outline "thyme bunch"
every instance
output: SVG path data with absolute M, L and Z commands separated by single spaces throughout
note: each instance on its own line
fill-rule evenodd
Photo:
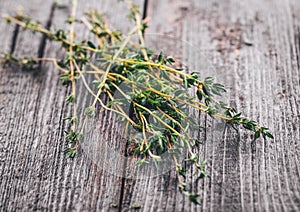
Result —
M 97 105 L 118 115 L 127 127 L 131 126 L 139 133 L 134 136 L 129 135 L 126 141 L 134 145 L 133 155 L 139 159 L 139 163 L 143 164 L 146 160 L 161 161 L 161 155 L 166 152 L 170 153 L 177 173 L 179 190 L 194 203 L 198 203 L 197 199 L 198 195 L 191 192 L 184 180 L 186 171 L 183 167 L 183 162 L 190 161 L 199 172 L 199 179 L 208 175 L 205 171 L 205 162 L 200 162 L 198 154 L 192 148 L 200 142 L 189 133 L 193 129 L 199 129 L 197 122 L 189 113 L 187 108 L 203 112 L 213 118 L 220 119 L 236 129 L 240 126 L 254 133 L 254 141 L 260 137 L 267 138 L 274 138 L 267 128 L 259 126 L 257 122 L 244 116 L 234 108 L 219 100 L 216 96 L 221 96 L 226 90 L 222 84 L 216 82 L 211 76 L 201 80 L 198 72 L 187 73 L 183 67 L 176 67 L 174 58 L 146 47 L 143 35 L 144 31 L 147 27 L 147 19 L 141 20 L 138 6 L 131 4 L 129 17 L 135 24 L 128 34 L 124 35 L 120 31 L 109 28 L 105 21 L 104 16 L 96 11 L 91 11 L 79 20 L 76 16 L 77 1 L 73 0 L 72 14 L 66 21 L 70 27 L 69 31 L 62 29 L 51 30 L 43 27 L 39 22 L 21 14 L 14 16 L 3 16 L 7 22 L 16 24 L 25 29 L 40 33 L 46 36 L 48 40 L 59 43 L 65 54 L 64 58 L 17 58 L 9 54 L 3 55 L 3 64 L 15 64 L 30 67 L 41 61 L 51 62 L 61 73 L 60 79 L 63 86 L 70 87 L 71 92 L 66 96 L 65 101 L 72 105 L 73 116 L 64 118 L 72 125 L 66 131 L 66 138 L 70 146 L 64 150 L 68 158 L 73 158 L 77 155 L 80 142 L 84 136 L 84 129 L 88 120 L 97 113 L 96 109 Z M 86 91 L 94 97 L 92 104 L 86 107 L 84 117 L 78 117 L 77 106 L 79 100 L 77 97 L 76 84 L 83 81 Z M 74 24 L 84 24 L 98 43 L 91 40 L 77 41 L 75 37 Z M 184 150 L 188 151 L 185 161 L 182 162 L 178 156 Z M 131 37 L 136 34 L 139 39 L 139 43 L 132 42 Z M 91 83 L 87 80 L 91 74 L 96 79 Z M 109 98 L 108 102 L 102 101 L 103 94 Z M 125 105 L 130 105 L 130 111 L 126 111 Z

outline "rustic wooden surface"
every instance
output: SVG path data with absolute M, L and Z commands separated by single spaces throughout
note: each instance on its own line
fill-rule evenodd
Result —
M 41 69 L 33 71 L 0 67 L 0 211 L 56 210 L 83 211 L 133 210 L 133 206 L 139 204 L 142 211 L 300 211 L 300 169 L 299 165 L 300 135 L 300 2 L 296 0 L 222 0 L 217 1 L 191 0 L 184 1 L 174 0 L 149 0 L 145 2 L 139 1 L 141 5 L 147 3 L 147 15 L 151 17 L 150 27 L 145 35 L 150 43 L 154 33 L 166 36 L 178 41 L 167 50 L 179 56 L 185 65 L 191 70 L 200 72 L 202 77 L 213 75 L 228 88 L 227 101 L 249 116 L 268 126 L 276 138 L 272 141 L 259 140 L 253 143 L 249 134 L 243 131 L 237 133 L 221 126 L 200 114 L 200 123 L 211 127 L 198 135 L 205 143 L 200 149 L 201 158 L 207 161 L 207 170 L 212 177 L 196 181 L 193 170 L 189 168 L 187 180 L 200 195 L 200 206 L 193 205 L 178 192 L 174 170 L 161 176 L 139 180 L 121 178 L 105 171 L 83 152 L 74 160 L 66 160 L 62 151 L 65 147 L 64 135 L 63 131 L 66 124 L 63 120 L 70 112 L 64 101 L 64 96 L 67 92 L 60 84 L 57 73 L 51 64 L 43 64 Z M 0 49 L 4 52 L 13 52 L 17 55 L 52 56 L 59 55 L 60 51 L 40 36 L 25 32 L 0 20 Z M 47 27 L 62 27 L 71 8 L 54 8 L 52 0 L 10 1 L 0 0 L 0 13 L 10 13 L 19 8 L 24 8 L 25 13 L 39 20 Z M 116 1 L 95 1 L 79 2 L 81 12 L 90 7 L 95 7 L 112 17 L 111 22 L 125 31 L 131 26 L 124 22 L 126 16 L 125 5 Z M 105 127 L 115 126 L 108 114 L 100 117 Z M 117 139 L 113 133 L 104 135 L 111 141 Z M 120 208 L 113 208 L 111 204 L 118 204 Z M 81 30 L 79 36 L 83 37 L 85 32 Z

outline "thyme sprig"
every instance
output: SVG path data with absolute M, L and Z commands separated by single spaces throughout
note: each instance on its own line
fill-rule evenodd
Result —
M 219 100 L 216 96 L 221 96 L 226 90 L 222 84 L 215 82 L 211 76 L 201 80 L 198 72 L 187 73 L 182 67 L 176 67 L 174 58 L 147 48 L 143 36 L 144 31 L 147 26 L 148 19 L 141 20 L 138 7 L 132 3 L 129 18 L 136 23 L 126 36 L 119 31 L 109 28 L 103 15 L 93 10 L 80 19 L 76 19 L 76 11 L 77 1 L 73 0 L 73 7 L 71 16 L 66 21 L 70 26 L 69 32 L 63 29 L 50 30 L 43 27 L 40 23 L 22 14 L 14 16 L 3 16 L 8 22 L 16 24 L 23 28 L 45 35 L 50 41 L 57 42 L 65 52 L 64 58 L 17 58 L 9 54 L 3 55 L 3 64 L 15 64 L 30 67 L 41 61 L 52 62 L 61 74 L 60 80 L 63 86 L 71 86 L 71 92 L 66 96 L 65 101 L 72 105 L 73 116 L 65 118 L 72 126 L 66 131 L 66 139 L 71 145 L 64 150 L 69 158 L 74 158 L 78 152 L 78 148 L 84 136 L 84 129 L 88 120 L 99 112 L 95 109 L 98 103 L 102 109 L 116 113 L 126 125 L 131 126 L 139 133 L 133 137 L 129 135 L 126 141 L 134 144 L 133 154 L 139 159 L 139 164 L 143 164 L 148 159 L 159 162 L 163 153 L 167 152 L 171 153 L 178 179 L 179 190 L 193 202 L 198 203 L 197 194 L 192 194 L 184 181 L 186 172 L 183 165 L 186 161 L 191 162 L 198 171 L 198 177 L 202 178 L 208 175 L 205 170 L 205 162 L 200 162 L 199 155 L 192 148 L 199 142 L 190 134 L 191 130 L 200 128 L 194 118 L 190 116 L 187 107 L 203 112 L 213 118 L 221 119 L 229 125 L 236 129 L 240 126 L 254 133 L 254 141 L 260 137 L 267 138 L 274 138 L 267 128 L 261 126 L 255 121 L 243 116 L 234 108 Z M 76 85 L 79 81 L 83 82 L 87 92 L 93 96 L 92 104 L 86 108 L 84 118 L 78 117 L 77 108 L 78 101 L 76 89 Z M 91 40 L 77 41 L 75 37 L 74 24 L 82 24 L 87 27 L 97 43 Z M 181 161 L 176 152 L 180 154 L 184 148 L 188 151 L 185 161 Z M 139 43 L 132 42 L 131 38 L 134 34 L 138 35 Z M 109 98 L 108 102 L 102 101 L 103 94 Z M 91 84 L 88 79 L 91 74 L 95 79 Z M 130 111 L 126 111 L 125 104 L 130 105 Z M 129 89 L 124 89 L 123 84 Z M 116 93 L 120 94 L 117 98 Z

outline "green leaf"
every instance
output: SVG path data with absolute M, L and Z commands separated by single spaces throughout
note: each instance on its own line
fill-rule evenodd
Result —
M 157 62 L 161 64 L 163 63 L 163 52 L 160 52 L 159 56 L 158 57 Z
M 94 49 L 98 48 L 92 43 L 94 42 L 88 41 L 87 44 L 88 46 Z
M 187 88 L 185 89 L 189 88 L 189 86 L 186 76 L 183 76 L 183 84 L 184 88 Z
M 134 209 L 140 209 L 141 207 L 141 205 L 139 204 L 133 204 L 132 207 Z
M 226 92 L 226 90 L 223 85 L 218 83 L 214 83 L 212 86 L 219 92 Z
M 254 140 L 258 139 L 260 136 L 260 131 L 256 131 L 254 135 Z
M 73 103 L 75 100 L 75 98 L 73 94 L 68 95 L 65 100 L 65 101 L 69 103 Z
M 69 16 L 67 20 L 65 22 L 69 24 L 73 24 L 72 23 L 77 21 L 75 17 Z
M 74 132 L 73 130 L 72 130 L 68 132 L 66 131 L 65 130 L 66 135 L 66 139 L 71 143 L 76 142 L 74 141 L 79 141 L 83 139 L 83 134 Z
M 116 203 L 111 203 L 110 207 L 111 206 L 113 208 L 117 208 L 118 206 L 118 204 Z
M 191 75 L 194 79 L 199 79 L 199 73 L 197 72 L 192 72 Z
M 206 106 L 209 106 L 211 101 L 209 98 L 206 98 L 205 101 Z
M 216 95 L 221 96 L 221 94 L 218 89 L 214 88 L 213 89 L 212 87 L 211 92 Z
M 95 107 L 91 106 L 90 106 L 86 108 L 85 111 L 85 115 L 89 117 L 93 117 L 95 114 Z
M 186 175 L 186 171 L 181 165 L 177 165 L 177 173 L 182 176 L 185 177 Z
M 65 131 L 66 135 L 66 139 L 70 141 L 71 142 L 75 141 L 76 140 L 77 134 L 72 130 L 69 132 Z
M 72 83 L 70 74 L 65 74 L 63 75 L 59 78 L 62 83 L 62 85 L 67 86 L 71 84 Z
M 92 82 L 93 86 L 94 84 L 98 89 L 101 83 L 99 80 L 93 80 Z
M 77 118 L 75 117 L 68 117 L 63 119 L 66 120 L 70 121 L 71 124 L 76 123 L 77 123 Z
M 167 62 L 169 62 L 171 65 L 176 62 L 175 61 L 173 58 L 174 57 L 169 56 L 166 58 Z
M 192 75 L 192 77 L 187 79 L 189 87 L 190 86 L 191 86 L 195 85 L 196 81 L 196 77 L 195 79 Z
M 11 23 L 11 18 L 9 17 L 5 17 L 6 23 L 9 24 Z
M 205 95 L 210 96 L 211 96 L 211 94 L 208 86 L 204 84 L 203 84 L 202 88 Z
M 251 131 L 255 131 L 255 125 L 254 125 L 250 123 L 244 123 L 242 126 L 246 129 L 250 130 Z
M 238 120 L 239 120 L 242 113 L 241 112 L 233 116 L 233 119 Z
M 201 101 L 202 101 L 203 96 L 201 91 L 197 90 L 196 94 L 200 102 Z
M 106 32 L 100 32 L 102 33 L 98 33 L 98 37 L 100 38 L 103 37 L 107 37 L 105 36 L 110 35 Z
M 270 138 L 273 139 L 274 139 L 274 137 L 271 133 L 267 132 L 266 131 L 265 135 Z
M 64 154 L 65 153 L 67 158 L 73 158 L 71 159 L 75 158 L 76 154 L 77 156 L 77 147 L 76 149 L 72 148 L 67 148 L 64 150 Z
M 205 111 L 207 114 L 213 118 L 214 118 L 214 116 L 218 111 L 216 109 L 212 108 L 209 108 L 209 106 Z M 208 106 L 209 102 L 208 104 L 205 104 Z
M 72 148 L 67 147 L 69 148 L 64 149 L 64 153 L 68 153 L 72 151 Z
M 198 161 L 198 157 L 194 152 L 190 157 L 185 160 L 188 161 L 197 162 Z
M 206 84 L 212 84 L 214 80 L 214 78 L 212 77 L 206 77 L 204 81 Z
M 199 195 L 197 194 L 189 194 L 188 197 L 190 201 L 196 204 L 200 204 L 197 199 L 198 199 Z
M 178 185 L 180 191 L 182 192 L 187 190 L 187 186 L 186 183 L 183 183 Z
M 199 179 L 202 179 L 206 177 L 208 175 L 206 173 L 201 171 L 199 177 Z

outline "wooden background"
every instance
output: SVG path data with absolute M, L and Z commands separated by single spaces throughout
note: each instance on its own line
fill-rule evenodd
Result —
M 274 140 L 251 142 L 251 136 L 243 131 L 236 133 L 229 129 L 223 129 L 222 137 L 214 136 L 214 127 L 199 134 L 204 143 L 200 150 L 200 156 L 208 162 L 207 170 L 212 177 L 195 182 L 194 170 L 188 170 L 187 181 L 191 183 L 194 191 L 200 194 L 200 205 L 196 206 L 192 204 L 180 194 L 177 188 L 174 170 L 160 176 L 141 180 L 123 179 L 100 169 L 83 151 L 75 160 L 66 160 L 62 151 L 66 147 L 63 131 L 67 124 L 62 120 L 70 113 L 70 109 L 64 102 L 64 97 L 67 92 L 58 81 L 59 74 L 51 64 L 44 63 L 41 69 L 35 71 L 6 68 L 0 67 L 0 211 L 30 211 L 34 210 L 85 211 L 101 211 L 133 210 L 134 206 L 140 205 L 142 211 L 300 211 L 300 167 L 299 163 L 300 139 L 300 0 L 294 0 L 160 0 L 148 0 L 147 2 L 138 1 L 144 13 L 151 17 L 147 33 L 159 33 L 179 41 L 168 50 L 179 55 L 190 70 L 199 71 L 203 77 L 214 76 L 228 88 L 227 101 L 250 117 L 269 127 L 275 136 Z M 0 25 L 0 51 L 13 53 L 18 56 L 26 55 L 37 56 L 57 56 L 60 52 L 58 48 L 49 43 L 41 36 L 26 32 L 1 20 Z M 19 0 L 14 1 L 0 0 L 0 12 L 13 14 L 15 10 L 23 8 L 26 14 L 41 21 L 47 27 L 62 27 L 70 12 L 70 7 L 54 8 L 54 0 Z M 125 31 L 129 29 L 131 23 L 125 22 L 127 13 L 125 4 L 112 0 L 97 0 L 86 1 L 80 0 L 78 13 L 82 13 L 90 7 L 94 7 L 107 14 L 111 23 Z M 213 122 L 201 115 L 201 122 L 208 126 L 215 126 Z M 103 122 L 108 128 L 111 123 L 104 116 Z M 79 29 L 79 37 L 85 35 L 85 31 Z M 109 135 L 114 139 L 114 132 Z M 65 0 L 61 3 L 69 3 Z

